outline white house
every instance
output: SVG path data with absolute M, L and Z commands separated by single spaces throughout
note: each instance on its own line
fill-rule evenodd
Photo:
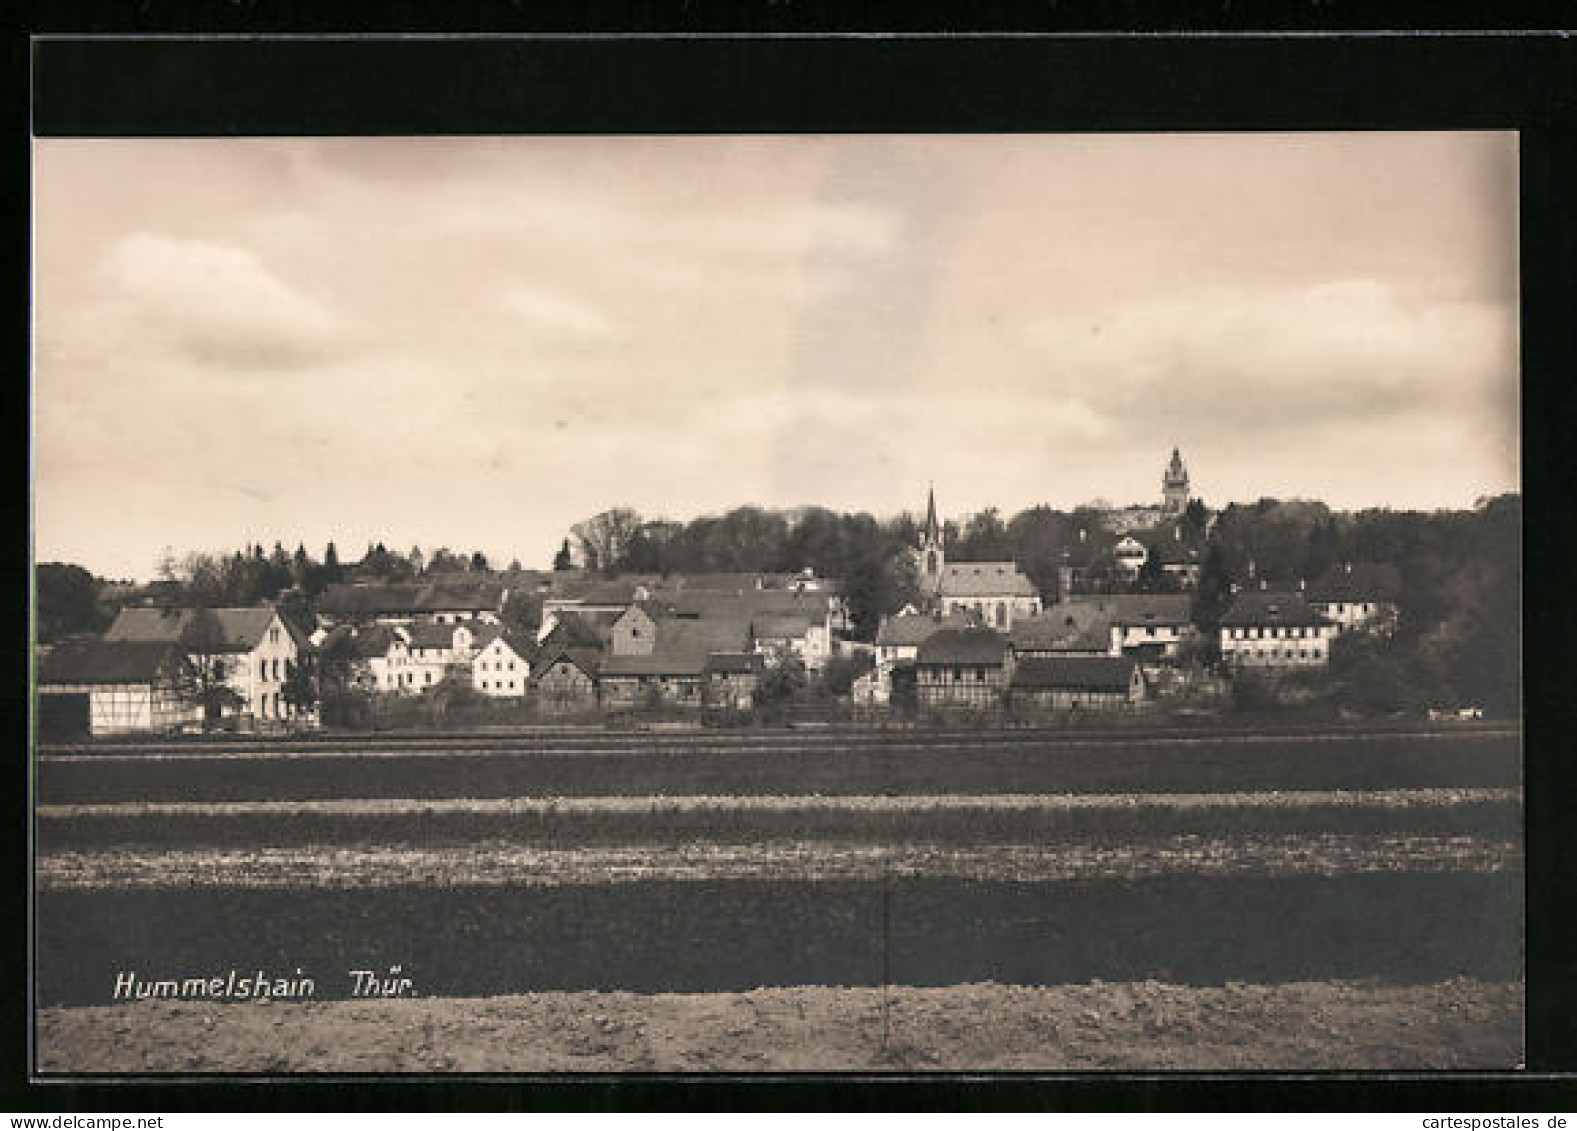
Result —
M 1238 593 L 1220 621 L 1220 649 L 1223 661 L 1235 666 L 1270 671 L 1323 667 L 1329 662 L 1331 643 L 1337 634 L 1338 628 L 1312 607 L 1300 592 L 1249 590 Z
M 1339 632 L 1361 629 L 1383 635 L 1395 633 L 1399 616 L 1398 605 L 1401 589 L 1400 574 L 1394 565 L 1380 563 L 1344 563 L 1328 571 L 1308 591 L 1308 602 L 1337 627 Z
M 500 633 L 476 650 L 470 664 L 473 688 L 484 694 L 495 697 L 516 698 L 525 697 L 530 673 L 530 657 L 533 649 L 528 641 L 508 633 Z
M 222 641 L 216 650 L 224 667 L 225 682 L 242 700 L 241 714 L 264 720 L 280 720 L 296 717 L 282 699 L 282 688 L 289 669 L 311 646 L 290 623 L 269 606 L 209 609 L 218 624 Z M 124 608 L 102 638 L 106 641 L 153 641 L 176 642 L 199 611 L 191 609 Z

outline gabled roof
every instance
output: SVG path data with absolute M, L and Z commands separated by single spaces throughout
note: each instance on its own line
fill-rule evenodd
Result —
M 171 641 L 80 639 L 64 641 L 55 646 L 39 663 L 37 679 L 39 684 L 134 684 L 151 683 L 170 674 L 182 661 L 181 650 Z
M 1312 607 L 1301 593 L 1263 590 L 1245 590 L 1236 595 L 1231 605 L 1218 623 L 1223 627 L 1304 627 L 1328 625 L 1329 621 Z
M 1011 686 L 1017 689 L 1112 691 L 1126 692 L 1129 688 L 1137 662 L 1130 657 L 1031 657 L 1020 660 L 1014 670 Z
M 921 665 L 955 664 L 1004 664 L 1007 652 L 1007 638 L 993 630 L 985 628 L 941 630 L 929 636 L 918 648 L 917 663 Z
M 934 633 L 946 629 L 962 629 L 975 626 L 973 619 L 963 612 L 956 612 L 942 618 L 924 614 L 885 617 L 879 626 L 875 642 L 878 646 L 889 647 L 917 646 Z
M 102 638 L 107 641 L 176 641 L 198 611 L 193 609 L 129 608 L 122 610 Z M 221 651 L 227 653 L 250 652 L 263 642 L 267 630 L 279 615 L 270 607 L 212 608 L 224 640 Z M 299 649 L 305 644 L 298 631 L 280 616 L 279 621 Z
M 943 596 L 968 597 L 1035 596 L 1037 591 L 1031 582 L 1018 568 L 1014 561 L 1000 562 L 981 562 L 945 563 L 940 581 L 940 591 Z
M 1322 603 L 1335 602 L 1356 602 L 1395 601 L 1401 593 L 1400 573 L 1395 566 L 1387 563 L 1351 563 L 1338 566 L 1326 572 L 1311 588 L 1308 596 L 1309 600 Z
M 612 627 L 624 613 L 607 611 L 585 612 L 565 610 L 553 613 L 555 626 L 542 643 L 546 645 L 551 641 L 558 645 L 568 645 L 599 649 L 605 647 L 611 638 Z
M 542 650 L 532 668 L 533 683 L 542 674 L 562 660 L 566 660 L 595 680 L 602 658 L 595 650 L 570 646 Z

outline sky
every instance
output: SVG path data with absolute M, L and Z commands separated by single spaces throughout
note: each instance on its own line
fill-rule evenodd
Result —
M 1170 449 L 1180 447 L 1197 494 L 1213 507 L 1267 496 L 1320 499 L 1339 509 L 1460 507 L 1519 485 L 1517 136 L 1511 133 L 1284 134 L 35 140 L 34 147 L 34 531 L 36 560 L 75 561 L 106 577 L 151 578 L 160 555 L 280 542 L 357 557 L 369 542 L 485 551 L 495 563 L 545 567 L 572 524 L 616 504 L 677 521 L 746 504 L 918 512 L 933 482 L 941 513 L 1156 501 Z

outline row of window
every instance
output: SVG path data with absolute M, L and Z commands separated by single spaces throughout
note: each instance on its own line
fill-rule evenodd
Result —
M 1229 638 L 1234 639 L 1251 639 L 1283 639 L 1289 636 L 1293 638 L 1319 638 L 1323 632 L 1318 626 L 1286 628 L 1282 627 L 1261 629 L 1256 627 L 1246 629 L 1236 628 L 1226 630 Z
M 1259 653 L 1248 653 L 1248 657 L 1255 657 L 1273 659 L 1320 659 L 1324 654 L 1322 650 L 1318 649 L 1307 650 L 1303 649 L 1294 650 L 1290 648 L 1284 650 L 1274 649 Z
M 484 680 L 479 683 L 482 690 L 514 690 L 516 686 L 516 680 L 509 680 L 506 685 L 504 681 L 493 681 L 491 685 L 488 680 Z

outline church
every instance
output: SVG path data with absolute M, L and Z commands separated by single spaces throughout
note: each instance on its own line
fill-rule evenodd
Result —
M 1041 612 L 1041 601 L 1035 586 L 1013 561 L 977 562 L 950 562 L 946 560 L 945 532 L 937 519 L 933 489 L 928 494 L 927 512 L 916 553 L 916 571 L 919 588 L 933 610 L 944 616 L 960 612 L 974 614 L 986 625 L 1003 632 L 1010 630 L 1015 619 Z

